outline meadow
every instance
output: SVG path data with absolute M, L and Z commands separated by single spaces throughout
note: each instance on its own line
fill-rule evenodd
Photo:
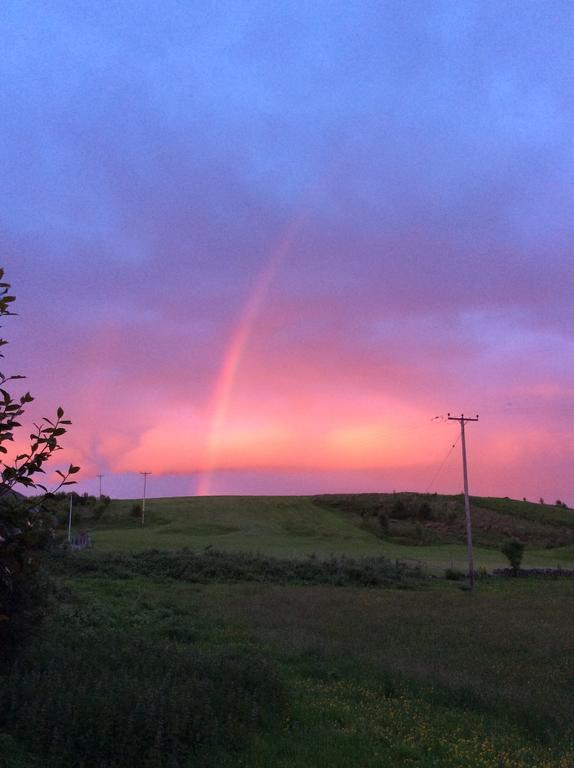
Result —
M 574 656 L 573 579 L 480 578 L 473 594 L 463 584 L 436 577 L 457 542 L 420 545 L 386 540 L 389 530 L 375 531 L 369 510 L 374 499 L 298 499 L 272 498 L 152 500 L 147 510 L 145 527 L 131 515 L 132 502 L 113 502 L 103 520 L 83 519 L 95 542 L 93 551 L 51 554 L 49 561 L 53 587 L 49 617 L 0 686 L 0 764 L 5 768 L 188 768 L 194 767 L 321 768 L 406 766 L 421 768 L 570 768 L 574 763 Z M 389 552 L 422 551 L 423 569 L 402 564 Z M 389 531 L 406 539 L 405 526 Z M 440 550 L 434 561 L 427 559 L 427 551 Z M 480 547 L 496 560 L 496 550 Z
M 201 550 L 209 547 L 232 552 L 256 552 L 283 557 L 347 555 L 357 557 L 382 556 L 425 567 L 437 575 L 449 567 L 465 570 L 467 555 L 461 497 L 407 494 L 365 494 L 352 496 L 296 497 L 190 497 L 147 500 L 144 528 L 130 513 L 137 500 L 114 501 L 103 520 L 97 521 L 79 508 L 80 519 L 76 525 L 90 531 L 95 547 L 100 551 L 139 551 L 152 548 Z M 476 567 L 490 569 L 508 565 L 499 547 L 506 538 L 516 536 L 526 541 L 524 567 L 574 566 L 574 511 L 553 506 L 503 499 L 472 498 Z M 409 518 L 408 508 L 401 519 L 392 519 L 393 506 L 400 500 L 406 507 L 409 499 L 413 508 Z M 417 509 L 426 500 L 433 509 L 430 520 L 417 520 Z M 390 530 L 381 530 L 377 519 L 381 511 L 391 518 Z

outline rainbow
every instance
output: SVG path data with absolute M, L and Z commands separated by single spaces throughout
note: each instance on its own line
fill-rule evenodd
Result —
M 216 468 L 223 427 L 226 419 L 230 398 L 240 363 L 262 306 L 266 298 L 269 288 L 281 265 L 291 250 L 307 217 L 306 213 L 295 218 L 277 247 L 273 250 L 259 274 L 244 306 L 236 327 L 232 334 L 223 356 L 223 360 L 216 381 L 209 411 L 210 414 L 204 461 L 197 485 L 196 494 L 202 496 L 210 494 L 211 475 Z

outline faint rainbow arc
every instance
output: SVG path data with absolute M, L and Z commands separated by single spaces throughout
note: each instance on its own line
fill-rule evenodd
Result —
M 279 268 L 291 249 L 308 215 L 300 214 L 290 226 L 283 239 L 275 249 L 260 272 L 253 288 L 250 293 L 242 311 L 237 325 L 226 348 L 217 379 L 212 400 L 204 460 L 197 487 L 196 494 L 200 496 L 209 495 L 211 475 L 216 466 L 222 428 L 227 414 L 231 394 L 241 359 L 270 286 Z

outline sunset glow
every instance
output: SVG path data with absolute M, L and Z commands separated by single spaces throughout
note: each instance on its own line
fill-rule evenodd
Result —
M 574 324 L 571 55 L 574 5 L 558 1 L 551 12 L 541 3 L 362 3 L 357 7 L 328 3 L 144 3 L 28 5 L 5 12 L 0 169 L 3 190 L 2 263 L 17 299 L 18 316 L 5 322 L 6 370 L 25 373 L 35 398 L 29 422 L 63 405 L 73 424 L 59 459 L 82 465 L 78 489 L 93 492 L 102 472 L 105 492 L 130 498 L 140 493 L 140 471 L 150 471 L 150 495 L 416 490 L 459 492 L 461 481 L 456 425 L 445 420 L 447 412 L 481 415 L 468 429 L 471 493 L 567 499 L 573 504 Z

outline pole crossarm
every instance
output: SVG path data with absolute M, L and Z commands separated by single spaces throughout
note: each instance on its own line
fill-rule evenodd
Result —
M 468 417 L 463 415 L 462 413 L 460 417 L 453 416 L 452 417 L 450 413 L 448 413 L 447 418 L 447 420 L 455 420 L 461 422 L 474 421 L 479 421 L 479 417 L 478 413 L 475 417 Z

